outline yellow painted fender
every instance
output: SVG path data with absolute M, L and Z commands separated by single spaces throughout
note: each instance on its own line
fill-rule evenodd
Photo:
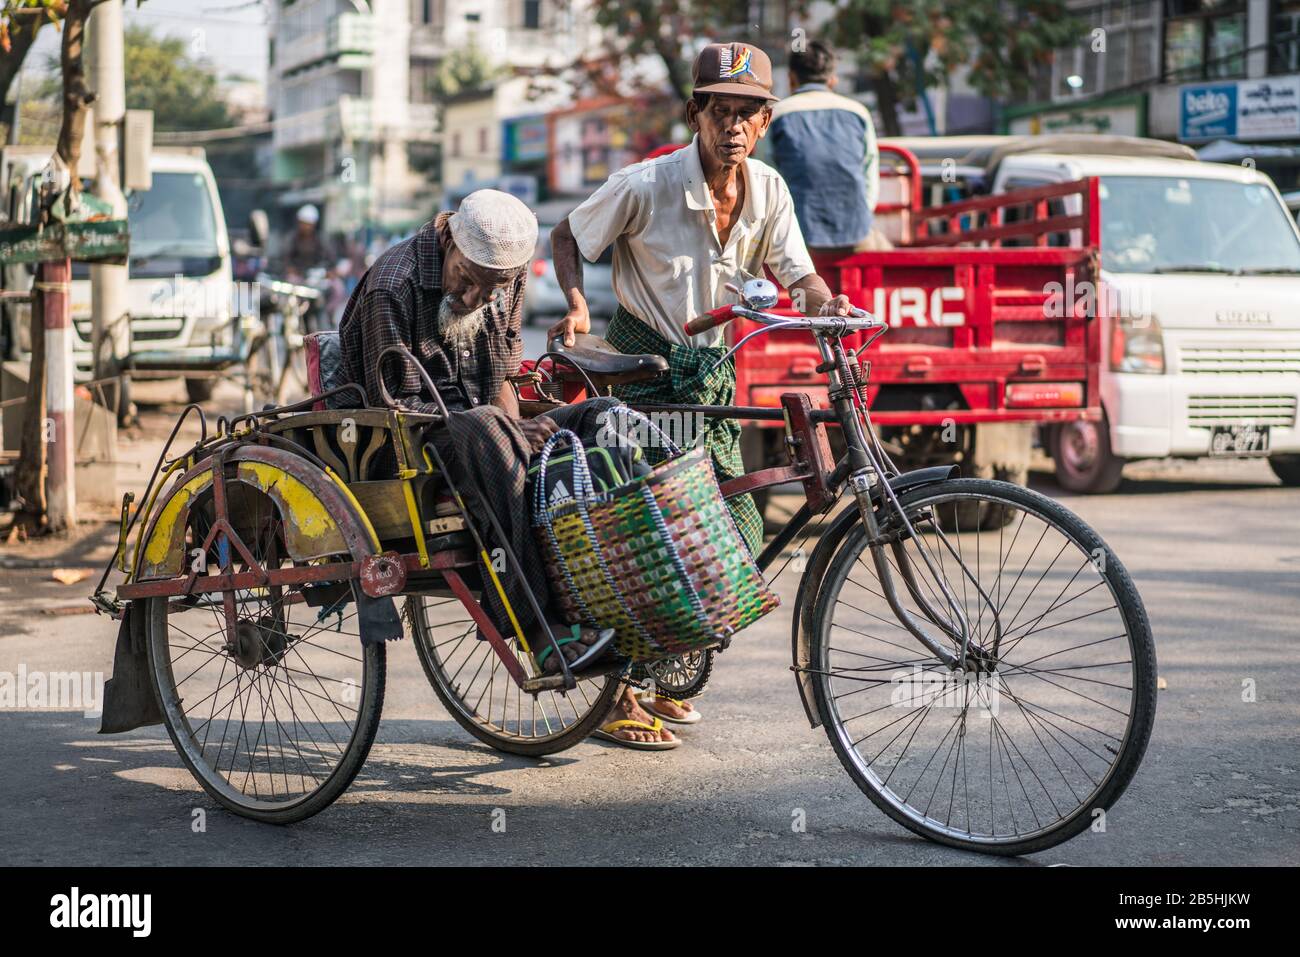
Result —
M 222 458 L 227 466 L 227 487 L 239 482 L 265 493 L 278 511 L 283 524 L 286 547 L 292 559 L 300 562 L 345 554 L 357 561 L 381 549 L 372 525 L 347 487 L 328 469 L 322 470 L 309 460 L 277 448 L 249 444 L 229 449 Z M 191 505 L 213 485 L 213 465 L 219 458 L 212 455 L 178 478 L 153 516 L 138 557 L 136 580 L 176 577 L 186 567 L 185 536 Z

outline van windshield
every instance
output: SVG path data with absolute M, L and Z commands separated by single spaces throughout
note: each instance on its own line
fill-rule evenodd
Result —
M 1106 176 L 1100 182 L 1102 235 L 1101 252 L 1102 265 L 1105 270 L 1127 273 L 1198 272 L 1243 274 L 1300 272 L 1300 243 L 1285 210 L 1267 186 L 1214 179 Z
M 151 190 L 133 192 L 128 201 L 130 236 L 131 274 L 135 276 L 167 276 L 176 273 L 189 274 L 215 271 L 216 263 L 206 267 L 182 260 L 216 260 L 219 256 L 216 221 L 205 177 L 199 173 L 177 172 L 158 172 L 153 174 Z

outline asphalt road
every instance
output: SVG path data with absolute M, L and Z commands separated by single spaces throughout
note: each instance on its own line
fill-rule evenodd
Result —
M 289 829 L 255 824 L 227 814 L 205 796 L 183 768 L 161 726 L 118 736 L 97 736 L 98 720 L 68 711 L 0 709 L 0 864 L 728 864 L 1279 865 L 1300 863 L 1300 586 L 1300 489 L 1282 489 L 1260 461 L 1133 466 L 1120 493 L 1099 499 L 1065 496 L 1041 473 L 1034 486 L 1067 502 L 1108 539 L 1135 578 L 1153 623 L 1162 680 L 1155 731 L 1145 762 L 1128 792 L 1110 813 L 1105 833 L 1088 833 L 1043 854 L 1008 862 L 935 846 L 902 830 L 871 805 L 842 770 L 822 731 L 808 728 L 789 670 L 789 614 L 779 611 L 737 639 L 718 664 L 709 692 L 697 702 L 705 717 L 677 751 L 647 755 L 592 741 L 540 762 L 496 753 L 477 743 L 448 717 L 428 687 L 409 640 L 389 647 L 387 700 L 377 742 L 356 784 L 333 808 Z M 70 670 L 110 673 L 114 628 L 106 618 L 74 613 L 93 583 L 57 584 L 49 568 L 15 569 L 0 567 L 0 673 Z M 108 545 L 107 525 L 80 545 L 0 553 L 14 560 L 39 555 L 71 565 L 90 564 Z M 788 601 L 797 582 L 788 570 L 777 585 Z M 1243 680 L 1253 678 L 1257 700 L 1243 701 Z M 492 829 L 495 809 L 505 809 L 505 832 Z M 790 823 L 802 809 L 807 831 L 796 834 Z M 196 809 L 202 810 L 206 828 L 195 830 Z

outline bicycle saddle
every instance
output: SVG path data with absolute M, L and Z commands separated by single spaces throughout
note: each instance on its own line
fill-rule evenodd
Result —
M 601 337 L 587 334 L 575 334 L 575 345 L 566 347 L 560 337 L 550 343 L 551 351 L 565 356 L 584 371 L 598 386 L 629 383 L 653 378 L 667 371 L 668 363 L 664 357 L 654 354 L 621 354 Z M 579 379 L 582 378 L 562 361 L 557 361 L 555 375 L 563 379 Z

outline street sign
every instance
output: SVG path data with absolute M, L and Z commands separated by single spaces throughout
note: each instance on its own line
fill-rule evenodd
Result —
M 6 264 L 48 262 L 69 259 L 76 261 L 125 264 L 129 248 L 128 224 L 126 220 L 99 220 L 90 222 L 52 223 L 43 228 L 25 224 L 0 226 L 0 261 Z
M 1237 136 L 1246 139 L 1272 139 L 1300 137 L 1300 75 L 1245 81 L 1238 83 L 1238 115 Z
M 1183 87 L 1180 91 L 1180 118 L 1179 139 L 1184 140 L 1201 140 L 1236 137 L 1237 133 L 1237 84 L 1232 83 L 1215 84 Z

